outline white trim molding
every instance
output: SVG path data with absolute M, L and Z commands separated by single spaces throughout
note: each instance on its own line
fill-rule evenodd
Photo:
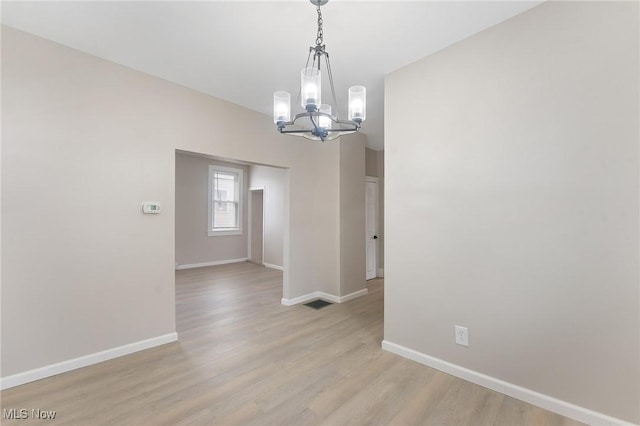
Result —
M 348 301 L 365 295 L 368 293 L 368 289 L 367 288 L 354 292 L 344 296 L 337 296 L 327 293 L 319 291 L 314 292 L 291 299 L 282 298 L 281 303 L 286 306 L 290 306 L 302 303 L 316 299 L 324 299 L 331 302 L 338 303 L 343 303 Z
M 243 231 L 242 227 L 243 221 L 243 206 L 245 194 L 244 181 L 244 170 L 240 168 L 222 166 L 214 164 L 210 164 L 208 167 L 208 225 L 207 234 L 209 237 L 222 236 L 243 235 Z M 216 172 L 221 172 L 235 175 L 237 176 L 238 194 L 237 206 L 238 222 L 236 228 L 226 229 L 214 229 L 213 215 L 215 212 L 213 209 L 214 196 L 213 198 L 213 178 Z
M 4 390 L 10 388 L 49 377 L 109 360 L 137 352 L 177 341 L 179 336 L 174 332 L 110 349 L 42 367 L 5 377 L 0 379 L 0 389 Z
M 465 380 L 509 396 L 581 422 L 593 425 L 600 425 L 633 426 L 633 424 L 559 399 L 474 371 L 391 342 L 383 339 L 382 348 L 387 351 L 401 356 Z
M 384 268 L 378 268 L 377 271 L 377 277 L 380 278 L 384 278 Z
M 369 289 L 365 288 L 358 291 L 348 294 L 344 296 L 340 296 L 336 298 L 337 303 L 342 303 L 365 295 L 368 294 L 368 290 Z
M 184 264 L 182 265 L 176 264 L 176 270 L 190 269 L 195 268 L 211 266 L 215 266 L 235 263 L 239 263 L 244 262 L 248 260 L 248 258 L 240 258 L 236 259 L 232 259 L 216 261 L 200 263 L 192 264 Z
M 268 268 L 274 269 L 282 271 L 284 271 L 284 269 L 282 266 L 274 265 L 276 264 L 266 263 L 266 262 L 262 265 Z

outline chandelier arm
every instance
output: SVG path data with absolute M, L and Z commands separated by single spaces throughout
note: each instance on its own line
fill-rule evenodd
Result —
M 361 125 L 361 123 L 349 120 L 340 120 L 337 119 L 333 120 L 336 124 L 347 125 L 353 126 L 355 130 L 356 130 L 360 129 Z
M 305 64 L 305 68 L 307 68 L 309 63 L 309 59 L 310 60 L 313 49 L 313 47 L 311 47 L 310 46 L 309 51 L 306 63 Z
M 327 72 L 329 79 L 331 91 L 332 92 L 333 104 L 335 105 L 336 113 L 335 111 L 336 118 L 339 118 L 339 109 L 338 104 L 336 98 L 335 90 L 330 62 L 329 56 L 328 52 L 325 52 L 325 59 L 327 66 Z
M 297 134 L 308 133 L 312 133 L 312 130 L 288 130 L 280 129 L 280 133 L 285 134 Z
M 354 129 L 327 129 L 327 132 L 334 133 L 340 133 L 340 135 L 346 135 L 355 133 L 358 130 Z M 284 130 L 284 128 L 282 128 L 278 131 L 283 134 L 299 134 L 308 133 L 312 134 L 314 130 Z
M 314 114 L 310 113 L 308 115 L 312 124 L 313 124 L 314 129 L 313 130 L 317 132 L 318 128 L 318 127 L 314 119 L 313 120 L 313 115 Z
M 296 114 L 292 121 L 284 122 L 280 122 L 282 126 L 294 125 L 297 120 L 303 117 L 310 117 L 311 119 L 314 117 L 327 117 L 333 122 L 337 124 L 350 125 L 360 129 L 362 123 L 357 121 L 351 120 L 341 120 L 336 117 L 334 117 L 330 114 L 324 112 L 316 111 L 310 112 L 303 112 Z M 315 122 L 313 122 L 314 126 L 318 127 Z M 339 131 L 339 129 L 333 129 L 331 130 Z
M 329 134 L 326 130 L 319 127 L 318 126 L 313 118 L 314 114 L 310 113 L 309 112 L 309 117 L 312 124 L 313 124 L 314 128 L 311 134 L 317 137 L 319 137 L 322 142 L 325 142 L 326 136 Z M 322 115 L 326 115 L 323 112 Z
M 340 120 L 334 117 L 329 114 L 317 111 L 305 112 L 297 114 L 291 122 L 278 122 L 278 131 L 281 133 L 296 136 L 302 136 L 308 139 L 325 141 L 335 139 L 341 136 L 352 134 L 358 132 L 361 126 L 361 122 L 349 120 Z M 313 129 L 286 129 L 290 126 L 295 126 L 296 120 L 307 117 L 313 126 Z M 330 119 L 332 123 L 339 127 L 323 128 L 319 127 L 314 117 L 325 117 Z

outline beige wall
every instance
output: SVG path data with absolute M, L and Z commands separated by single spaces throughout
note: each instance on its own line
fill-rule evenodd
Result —
M 387 76 L 385 96 L 386 238 L 385 339 L 416 351 L 620 419 L 640 423 L 639 192 L 639 6 L 637 2 L 548 2 Z M 455 324 L 469 327 L 469 348 L 454 345 Z
M 340 266 L 342 287 L 340 291 L 340 296 L 345 296 L 366 288 L 366 273 L 365 230 L 365 139 L 361 134 L 344 141 L 340 144 L 340 161 Z M 353 268 L 353 265 L 363 265 L 361 269 Z
M 328 198 L 324 200 L 319 200 L 317 207 L 309 217 L 301 219 L 300 227 L 310 227 L 311 221 L 322 221 L 328 228 L 332 227 L 338 231 L 337 235 L 333 233 L 326 234 L 318 228 L 314 228 L 311 235 L 325 247 L 332 247 L 332 251 L 319 250 L 315 247 L 311 252 L 311 256 L 317 256 L 320 261 L 338 265 L 338 268 L 325 275 L 320 284 L 320 290 L 332 294 L 340 295 L 341 280 L 340 260 L 340 144 L 338 140 L 322 143 L 324 149 L 317 158 L 319 167 L 318 180 L 309 186 L 310 191 L 306 195 L 311 196 L 314 187 L 328 185 L 338 190 L 331 194 L 327 194 Z M 315 202 L 311 199 L 307 199 L 308 203 Z
M 339 182 L 340 157 L 339 142 L 321 144 L 276 133 L 272 118 L 3 26 L 2 36 L 2 377 L 8 376 L 175 331 L 174 297 L 175 225 L 175 149 L 207 155 L 289 168 L 290 183 L 285 201 L 284 282 L 283 296 L 290 299 L 317 291 L 340 294 L 341 263 L 336 253 L 340 243 Z M 142 215 L 142 201 L 159 201 L 163 207 L 160 215 Z M 364 264 L 350 266 L 364 271 Z M 47 210 L 31 208 L 36 204 Z
M 264 188 L 264 257 L 263 262 L 268 264 L 283 267 L 283 251 L 285 220 L 285 197 L 288 185 L 287 170 L 278 168 L 252 165 L 249 172 L 250 188 Z
M 179 266 L 247 258 L 248 246 L 248 205 L 247 198 L 249 175 L 249 167 L 244 165 L 213 160 L 192 155 L 176 153 L 175 168 L 175 261 Z M 214 236 L 208 236 L 208 190 L 209 165 L 215 165 L 238 168 L 243 170 L 243 188 L 242 235 Z

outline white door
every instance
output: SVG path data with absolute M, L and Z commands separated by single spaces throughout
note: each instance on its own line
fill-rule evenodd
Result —
M 378 183 L 377 178 L 366 177 L 366 192 L 365 196 L 366 212 L 366 230 L 365 234 L 366 262 L 366 280 L 376 278 L 377 264 L 377 227 Z

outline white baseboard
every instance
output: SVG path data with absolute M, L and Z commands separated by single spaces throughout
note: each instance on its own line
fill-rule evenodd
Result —
M 365 288 L 358 291 L 349 294 L 344 296 L 337 297 L 337 301 L 338 303 L 342 303 L 368 294 L 368 290 L 369 289 Z
M 290 306 L 302 303 L 316 299 L 324 299 L 336 303 L 342 303 L 356 298 L 368 294 L 368 290 L 367 288 L 354 292 L 344 296 L 337 296 L 327 293 L 319 291 L 314 292 L 301 296 L 292 299 L 288 299 L 282 298 L 281 303 L 286 306 Z
M 597 412 L 570 403 L 496 378 L 489 376 L 428 355 L 385 340 L 382 343 L 382 349 L 404 357 L 433 368 L 506 395 L 587 424 L 604 426 L 605 425 L 615 425 L 634 426 L 631 423 Z
M 273 264 L 268 263 L 264 262 L 263 265 L 268 268 L 274 269 L 282 271 L 284 271 L 284 268 L 281 266 L 280 266 Z
M 382 278 L 384 277 L 384 268 L 377 268 L 377 277 Z
M 4 390 L 10 388 L 56 375 L 95 364 L 112 359 L 147 349 L 173 342 L 178 340 L 178 336 L 176 332 L 171 333 L 140 341 L 99 352 L 69 360 L 1 378 L 0 381 L 0 389 Z
M 282 298 L 280 303 L 286 306 L 290 306 L 302 303 L 316 299 L 320 297 L 319 294 L 322 292 L 314 292 L 294 298 L 290 299 Z
M 195 268 L 211 266 L 215 266 L 236 263 L 240 263 L 248 260 L 248 258 L 239 258 L 237 259 L 232 259 L 217 261 L 208 262 L 192 264 L 184 264 L 182 265 L 176 264 L 176 270 L 190 269 Z

